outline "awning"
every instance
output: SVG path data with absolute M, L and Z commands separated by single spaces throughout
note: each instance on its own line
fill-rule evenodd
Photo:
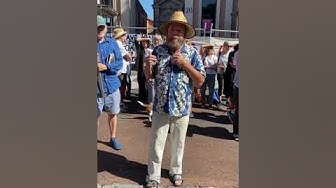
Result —
M 113 17 L 118 15 L 118 12 L 117 11 L 113 9 L 109 6 L 102 4 L 97 4 L 97 14 L 102 16 L 105 17 Z

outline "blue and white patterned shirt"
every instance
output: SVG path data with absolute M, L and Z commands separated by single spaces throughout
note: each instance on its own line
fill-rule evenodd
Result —
M 157 62 L 153 68 L 153 74 L 155 86 L 155 93 L 153 105 L 153 109 L 155 112 L 168 114 L 170 116 L 181 117 L 189 115 L 190 111 L 191 101 L 191 97 L 193 86 L 191 78 L 188 75 L 186 71 L 171 63 L 172 55 L 167 45 L 165 43 L 154 48 L 152 54 L 157 57 Z M 184 44 L 181 50 L 181 55 L 197 70 L 204 76 L 206 75 L 204 67 L 196 49 L 194 47 Z

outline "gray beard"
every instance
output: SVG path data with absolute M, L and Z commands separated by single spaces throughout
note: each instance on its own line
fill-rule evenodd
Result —
M 167 43 L 168 45 L 168 46 L 173 53 L 180 50 L 183 44 L 183 42 L 182 42 L 177 39 L 172 39 Z

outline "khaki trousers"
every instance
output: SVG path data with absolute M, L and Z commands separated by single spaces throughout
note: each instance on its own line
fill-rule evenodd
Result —
M 152 122 L 152 128 L 150 142 L 148 168 L 148 173 L 147 180 L 157 180 L 160 184 L 161 172 L 161 167 L 163 154 L 168 133 L 169 127 L 170 129 L 171 155 L 170 169 L 169 171 L 170 175 L 178 174 L 182 174 L 182 162 L 183 158 L 186 135 L 189 121 L 189 115 L 182 117 L 173 117 L 166 114 L 160 114 L 154 111 Z

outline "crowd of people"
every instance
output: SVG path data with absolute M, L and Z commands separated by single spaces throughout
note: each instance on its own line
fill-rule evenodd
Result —
M 186 135 L 193 104 L 199 102 L 205 107 L 213 110 L 216 100 L 219 104 L 225 102 L 229 110 L 228 114 L 233 122 L 233 137 L 237 140 L 239 139 L 238 124 L 238 52 L 239 48 L 238 44 L 234 46 L 225 41 L 216 53 L 212 44 L 203 45 L 198 48 L 190 39 L 195 36 L 195 28 L 188 23 L 182 11 L 177 11 L 172 14 L 171 18 L 158 27 L 161 35 L 155 35 L 152 43 L 148 36 L 140 36 L 135 43 L 137 55 L 135 63 L 137 72 L 137 80 L 139 88 L 138 101 L 152 106 L 153 113 L 151 127 L 151 136 L 149 145 L 148 164 L 146 186 L 153 188 L 158 187 L 160 183 L 162 158 L 168 133 L 170 130 L 171 146 L 171 165 L 169 173 L 174 186 L 181 186 L 183 182 L 182 173 L 182 162 Z M 107 27 L 103 17 L 97 16 L 97 101 L 98 119 L 103 111 L 108 114 L 108 122 L 110 130 L 110 146 L 116 150 L 122 149 L 122 144 L 116 139 L 117 117 L 123 107 L 124 98 L 131 98 L 131 67 L 130 63 L 132 56 L 125 48 L 127 32 L 120 28 L 114 29 L 112 38 L 106 36 Z M 216 80 L 218 84 L 218 90 L 215 90 Z M 205 94 L 208 89 L 208 95 Z

